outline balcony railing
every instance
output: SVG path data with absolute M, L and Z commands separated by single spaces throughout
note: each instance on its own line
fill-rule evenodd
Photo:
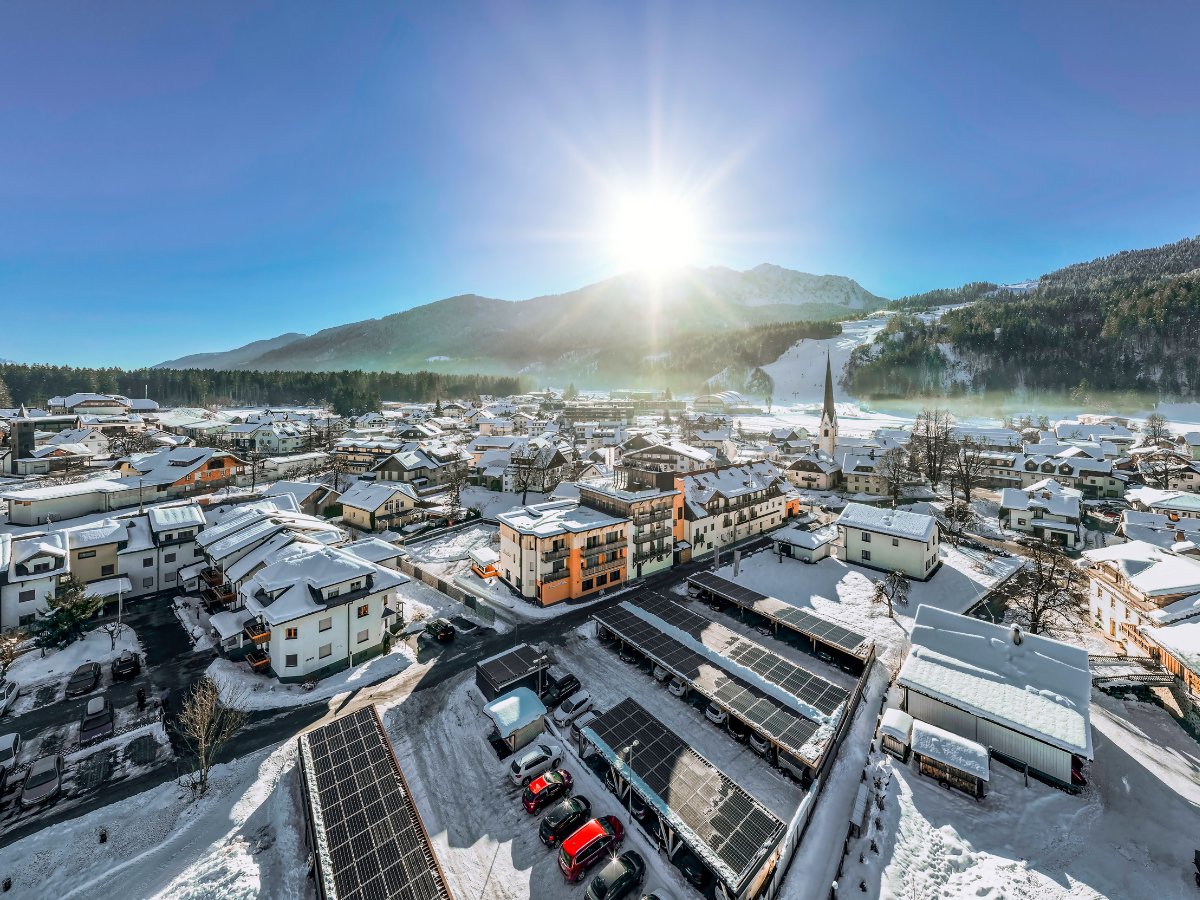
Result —
M 200 576 L 203 581 L 211 587 L 218 587 L 224 583 L 225 577 L 223 571 L 218 567 L 208 567 L 201 571 Z
M 541 583 L 544 585 L 560 581 L 570 576 L 570 569 L 563 569 L 549 572 L 541 574 Z
M 253 671 L 261 671 L 269 667 L 270 663 L 270 657 L 268 653 L 258 648 L 247 653 L 245 659 Z
M 246 638 L 252 642 L 259 644 L 270 641 L 270 628 L 262 622 L 252 621 L 244 627 L 243 632 Z
M 582 576 L 586 578 L 598 574 L 609 571 L 613 569 L 624 567 L 627 561 L 626 557 L 618 557 L 599 564 L 585 566 L 582 570 Z
M 233 602 L 236 596 L 232 589 L 224 585 L 223 587 L 211 588 L 204 590 L 201 595 L 207 604 L 221 605 Z
M 557 560 L 564 559 L 568 557 L 570 553 L 570 547 L 564 547 L 555 550 L 551 550 L 543 552 L 542 557 L 543 562 L 551 563 Z
M 635 514 L 630 518 L 634 525 L 642 525 L 660 521 L 665 521 L 672 518 L 672 508 L 664 508 L 664 509 Z
M 635 534 L 633 540 L 635 544 L 643 544 L 655 540 L 665 538 L 672 534 L 672 529 L 668 527 L 665 526 L 644 531 Z

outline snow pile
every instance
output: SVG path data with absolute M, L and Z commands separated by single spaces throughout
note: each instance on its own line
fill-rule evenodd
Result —
M 99 629 L 90 632 L 83 638 L 61 649 L 47 651 L 43 658 L 39 649 L 33 649 L 16 659 L 4 674 L 6 678 L 21 685 L 23 689 L 41 682 L 68 676 L 79 666 L 88 662 L 107 663 L 126 651 L 141 652 L 141 646 L 136 634 L 130 626 L 123 625 L 114 647 L 108 634 Z
M 173 603 L 174 613 L 184 629 L 189 635 L 195 651 L 210 650 L 214 647 L 211 635 L 211 630 L 208 626 L 208 615 L 198 597 L 190 596 L 176 597 Z

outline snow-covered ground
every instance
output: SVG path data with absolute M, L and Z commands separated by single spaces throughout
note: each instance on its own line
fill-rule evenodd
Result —
M 478 508 L 484 518 L 492 519 L 499 514 L 521 506 L 522 497 L 521 493 L 492 491 L 476 485 L 463 486 L 461 493 L 461 502 L 464 508 Z M 526 505 L 545 502 L 549 499 L 546 494 L 530 491 L 526 497 Z
M 879 830 L 871 823 L 861 839 L 852 840 L 840 896 L 897 898 L 978 897 L 1042 900 L 1053 898 L 1195 898 L 1191 863 L 1200 830 L 1200 748 L 1161 708 L 1148 704 L 1121 701 L 1096 692 L 1091 706 L 1096 758 L 1088 770 L 1090 785 L 1077 797 L 1031 780 L 1027 787 L 1021 774 L 993 759 L 988 796 L 981 803 L 959 792 L 946 789 L 890 756 L 872 753 L 871 771 L 883 782 L 884 809 L 871 808 L 880 817 Z
M 10 714 L 17 715 L 31 709 L 37 685 L 53 680 L 68 677 L 79 666 L 87 662 L 108 663 L 127 650 L 141 652 L 141 646 L 135 631 L 127 625 L 123 625 L 114 647 L 109 634 L 99 629 L 89 632 L 81 639 L 70 644 L 64 648 L 47 651 L 44 657 L 39 649 L 33 648 L 16 659 L 8 668 L 5 675 L 6 679 L 18 683 L 21 687 L 21 694 Z
M 886 324 L 886 317 L 874 316 L 866 319 L 841 323 L 843 334 L 827 339 L 806 339 L 795 344 L 774 362 L 762 368 L 774 381 L 774 400 L 786 404 L 821 404 L 823 397 L 827 352 L 834 375 L 835 400 L 850 399 L 839 382 L 852 351 L 857 347 L 870 343 Z
M 942 567 L 926 582 L 912 580 L 908 603 L 895 609 L 895 619 L 889 619 L 885 605 L 873 601 L 875 583 L 885 574 L 829 558 L 813 565 L 777 556 L 767 549 L 741 559 L 739 574 L 734 578 L 731 564 L 722 568 L 720 574 L 761 592 L 843 623 L 878 641 L 880 658 L 890 665 L 897 664 L 919 605 L 926 604 L 961 613 L 973 606 L 982 595 L 1020 566 L 1020 560 L 942 546 L 941 551 Z
M 283 684 L 273 678 L 251 671 L 246 663 L 220 658 L 210 664 L 206 674 L 216 682 L 223 700 L 239 709 L 258 710 L 303 705 L 330 698 L 337 699 L 395 676 L 415 664 L 413 649 L 398 636 L 390 652 L 320 680 L 314 688 L 306 689 L 300 684 Z
M 205 609 L 200 598 L 196 596 L 179 596 L 174 599 L 173 608 L 176 617 L 191 639 L 195 651 L 210 650 L 214 648 L 212 631 L 209 625 L 209 615 Z
M 304 864 L 303 817 L 295 771 L 295 743 L 291 739 L 273 749 L 259 752 L 213 769 L 208 796 L 191 802 L 189 790 L 171 782 L 28 836 L 0 850 L 0 872 L 12 878 L 15 897 L 92 898 L 96 897 L 147 898 L 156 897 L 237 900 L 265 897 L 287 900 L 312 896 Z M 97 837 L 101 828 L 107 829 L 107 843 L 100 844 Z

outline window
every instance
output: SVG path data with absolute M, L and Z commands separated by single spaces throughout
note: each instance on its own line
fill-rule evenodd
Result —
M 361 644 L 369 640 L 369 630 L 360 630 L 357 635 L 357 643 Z
M 350 591 L 356 591 L 361 589 L 362 583 L 359 581 L 355 581 L 350 584 Z
M 861 557 L 863 560 L 868 561 L 871 559 L 871 553 L 867 550 L 862 550 L 861 553 Z
M 153 577 L 147 577 L 142 579 L 142 588 L 153 588 L 155 581 Z
M 285 657 L 285 668 L 293 668 L 297 666 L 298 662 L 298 654 L 287 654 Z
M 142 562 L 143 568 L 151 567 L 154 565 L 154 561 L 152 557 L 148 558 L 144 558 Z
M 596 577 L 595 582 L 596 586 L 600 586 L 606 584 L 608 579 L 607 574 L 601 574 Z
M 29 614 L 23 614 L 19 616 L 18 625 L 21 626 L 25 626 L 32 625 L 36 619 L 36 614 L 31 613 Z
M 319 658 L 323 659 L 332 655 L 332 644 L 324 644 L 319 647 Z
M 93 558 L 97 555 L 95 550 L 87 550 L 79 552 L 78 557 L 80 559 L 86 559 Z
M 319 620 L 319 632 L 329 631 L 332 627 L 332 617 L 327 617 Z
M 326 599 L 331 599 L 337 597 L 341 591 L 337 588 L 333 588 L 328 591 L 326 595 Z
M 892 538 L 892 546 L 895 547 L 899 547 L 899 539 L 897 538 Z
M 863 542 L 871 542 L 871 534 L 865 531 L 861 533 L 861 538 Z
M 109 576 L 115 573 L 115 564 L 107 564 L 101 566 L 101 576 Z
M 32 571 L 36 573 L 48 572 L 51 568 L 51 564 L 47 562 L 41 562 L 33 564 Z
M 581 589 L 585 591 L 592 589 L 593 585 L 593 579 L 584 579 L 581 585 Z
M 285 638 L 289 640 L 293 640 L 298 638 L 298 627 L 288 627 L 285 631 Z
M 357 612 L 357 618 L 363 618 L 369 615 L 369 605 L 363 604 L 358 607 Z
M 164 574 L 164 581 L 168 583 L 172 583 L 176 582 L 177 578 L 177 573 L 173 572 L 169 572 Z
M 165 563 L 172 563 L 176 561 L 176 554 L 174 553 L 164 554 L 163 561 Z
M 24 590 L 19 593 L 18 598 L 19 602 L 28 602 L 34 600 L 36 596 L 36 590 Z
M 198 546 L 193 548 L 193 554 L 194 558 L 201 558 L 203 554 L 203 550 Z

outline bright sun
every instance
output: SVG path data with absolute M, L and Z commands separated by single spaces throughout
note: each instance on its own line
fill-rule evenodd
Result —
M 610 228 L 611 251 L 623 271 L 632 270 L 657 274 L 697 262 L 700 248 L 699 229 L 694 211 L 683 198 L 661 191 L 653 191 L 642 194 L 621 194 L 614 204 Z

